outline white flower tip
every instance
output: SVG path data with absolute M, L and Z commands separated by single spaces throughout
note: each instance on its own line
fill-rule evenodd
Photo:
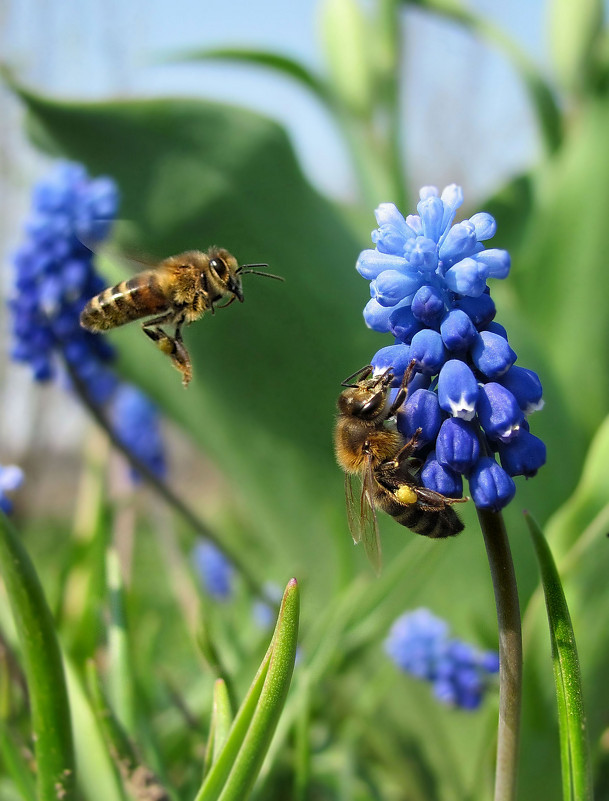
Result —
M 543 409 L 545 402 L 543 398 L 536 403 L 529 403 L 524 410 L 524 414 L 528 416 L 530 414 L 536 411 Z
M 467 421 L 471 421 L 475 415 L 475 404 L 467 401 L 463 394 L 458 401 L 449 400 L 450 408 L 450 412 L 453 417 L 457 417 Z

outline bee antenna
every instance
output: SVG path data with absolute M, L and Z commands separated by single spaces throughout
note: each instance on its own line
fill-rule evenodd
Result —
M 267 277 L 277 280 L 283 281 L 285 280 L 283 277 L 256 269 L 260 267 L 268 267 L 268 264 L 264 263 L 258 264 L 251 264 L 243 265 L 238 268 L 236 272 L 241 275 L 248 274 L 255 274 L 260 276 Z

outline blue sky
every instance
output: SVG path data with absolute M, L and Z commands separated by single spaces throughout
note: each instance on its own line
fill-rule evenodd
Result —
M 307 92 L 261 69 L 218 65 L 154 65 L 155 54 L 200 46 L 245 45 L 288 53 L 315 70 L 324 70 L 324 57 L 318 29 L 319 3 L 302 0 L 280 3 L 275 0 L 225 0 L 221 2 L 117 0 L 11 0 L 4 15 L 2 51 L 21 77 L 42 90 L 62 96 L 95 98 L 119 95 L 195 95 L 246 105 L 278 118 L 289 130 L 304 167 L 320 188 L 348 201 L 353 187 L 349 167 L 332 123 Z M 404 12 L 406 150 L 413 185 L 454 181 L 462 183 L 470 200 L 482 198 L 514 173 L 534 162 L 538 152 L 536 132 L 522 88 L 505 58 L 456 27 L 416 9 Z M 543 39 L 544 5 L 541 0 L 498 3 L 487 0 L 477 0 L 469 5 L 504 28 L 542 65 L 547 61 Z

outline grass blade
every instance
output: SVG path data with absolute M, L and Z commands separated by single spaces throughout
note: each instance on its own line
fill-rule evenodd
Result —
M 31 703 L 31 717 L 37 764 L 37 788 L 39 801 L 71 801 L 75 793 L 75 764 L 69 704 L 60 648 L 55 633 L 54 622 L 34 567 L 17 533 L 4 514 L 0 512 L 0 565 L 19 637 Z
M 591 801 L 593 797 L 592 782 L 579 660 L 570 616 L 559 575 L 549 547 L 539 527 L 530 515 L 525 516 L 531 533 L 540 569 L 546 604 L 550 633 L 559 717 L 564 798 L 579 801 Z
M 294 665 L 297 642 L 299 615 L 299 590 L 296 580 L 292 579 L 287 585 L 282 602 L 276 627 L 270 645 L 247 695 L 238 712 L 225 745 L 211 769 L 194 801 L 243 801 L 247 798 L 257 776 L 273 736 L 288 690 Z

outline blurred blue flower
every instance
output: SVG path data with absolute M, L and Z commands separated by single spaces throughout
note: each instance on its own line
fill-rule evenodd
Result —
M 48 381 L 56 376 L 59 355 L 65 358 L 84 385 L 91 401 L 105 408 L 120 440 L 159 477 L 165 477 L 166 468 L 157 412 L 152 403 L 135 388 L 120 382 L 111 366 L 115 353 L 106 338 L 95 335 L 80 326 L 80 314 L 87 301 L 105 288 L 105 281 L 96 273 L 92 248 L 108 237 L 118 208 L 119 197 L 116 185 L 109 177 L 91 179 L 82 165 L 61 161 L 52 172 L 33 188 L 31 213 L 25 223 L 25 239 L 14 255 L 14 289 L 9 305 L 12 313 L 13 359 L 30 364 L 36 381 Z
M 253 606 L 253 618 L 258 627 L 264 630 L 267 630 L 273 627 L 276 621 L 277 612 L 270 603 L 260 600 L 255 600 Z M 268 600 L 279 604 L 282 598 L 282 590 L 280 586 L 273 582 L 265 582 L 263 589 L 264 595 Z
M 201 581 L 203 588 L 212 598 L 222 601 L 228 600 L 232 594 L 232 583 L 234 568 L 222 552 L 213 544 L 207 541 L 201 541 L 193 548 L 192 557 L 195 569 Z
M 25 222 L 25 240 L 14 254 L 14 291 L 9 305 L 12 312 L 13 358 L 31 365 L 35 380 L 46 381 L 54 377 L 56 370 L 55 353 L 61 351 L 86 385 L 93 401 L 104 404 L 115 387 L 117 379 L 107 366 L 114 354 L 106 339 L 87 332 L 79 324 L 80 313 L 86 302 L 104 288 L 104 282 L 94 270 L 92 247 L 108 236 L 118 205 L 118 191 L 113 181 L 105 177 L 90 180 L 83 165 L 62 162 L 33 188 L 31 216 Z
M 494 320 L 496 309 L 486 281 L 507 278 L 511 259 L 505 250 L 486 248 L 483 243 L 494 236 L 497 224 L 490 214 L 482 212 L 453 225 L 456 211 L 464 200 L 461 188 L 452 184 L 439 193 L 435 186 L 422 188 L 416 214 L 404 218 L 393 203 L 382 203 L 375 212 L 379 227 L 371 233 L 375 248 L 362 251 L 355 267 L 371 284 L 371 298 L 364 311 L 365 323 L 374 330 L 394 335 L 394 344 L 383 347 L 370 360 L 375 376 L 391 368 L 394 375 L 393 386 L 398 386 L 409 363 L 414 359 L 416 372 L 407 401 L 398 415 L 398 428 L 407 439 L 421 426 L 417 456 L 424 464 L 420 477 L 426 487 L 453 496 L 466 476 L 477 505 L 499 511 L 514 497 L 513 475 L 533 476 L 545 461 L 545 448 L 540 440 L 529 433 L 526 416 L 543 406 L 541 382 L 534 372 L 514 365 L 517 355 L 508 343 L 506 330 Z M 417 379 L 422 373 L 429 381 L 427 392 L 436 396 L 435 405 L 419 393 Z M 489 455 L 498 451 L 502 467 Z
M 121 383 L 113 394 L 110 406 L 110 414 L 112 426 L 119 438 L 137 458 L 149 467 L 151 471 L 161 479 L 166 477 L 166 463 L 158 410 L 149 398 L 133 385 Z M 132 470 L 132 476 L 135 481 L 140 481 L 137 471 Z
M 24 473 L 20 467 L 13 465 L 4 466 L 0 465 L 0 510 L 6 514 L 11 514 L 13 507 L 12 501 L 7 497 L 6 493 L 15 491 L 22 485 L 24 478 Z
M 385 650 L 399 668 L 417 678 L 431 683 L 436 697 L 443 703 L 469 710 L 475 709 L 481 704 L 485 692 L 492 683 L 492 676 L 499 671 L 499 661 L 497 652 L 481 652 L 468 644 L 452 637 L 447 623 L 434 615 L 427 609 L 421 608 L 402 615 L 395 621 L 385 642 Z

